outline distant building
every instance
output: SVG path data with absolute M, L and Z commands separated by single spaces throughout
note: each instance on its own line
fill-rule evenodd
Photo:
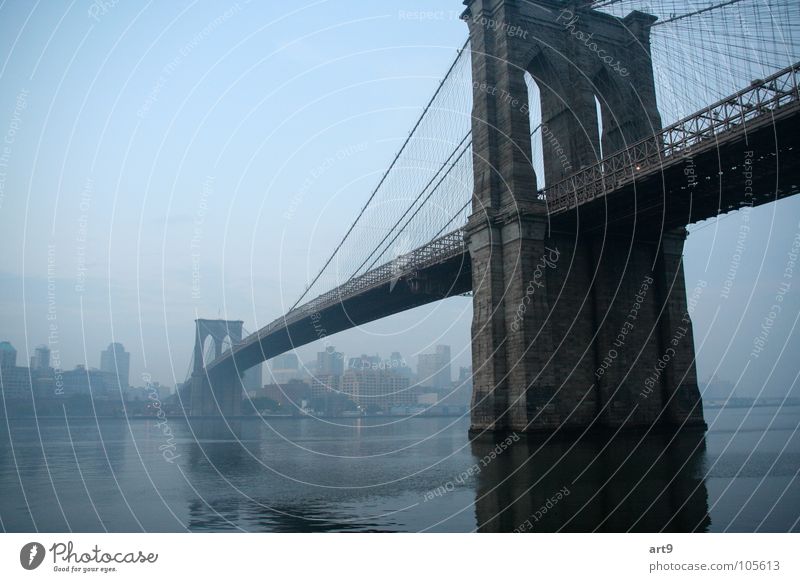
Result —
M 300 380 L 292 380 L 284 384 L 268 384 L 264 386 L 262 390 L 257 393 L 258 396 L 265 396 L 277 402 L 287 413 L 296 414 L 300 414 L 300 410 L 305 402 L 311 401 L 311 388 L 309 384 Z
M 473 387 L 471 366 L 466 367 L 460 367 L 458 379 L 452 383 L 452 387 L 447 395 L 443 395 L 442 400 L 443 404 L 448 405 L 457 405 L 470 406 Z
M 100 371 L 110 374 L 112 378 L 111 383 L 115 382 L 114 389 L 123 390 L 129 386 L 130 354 L 126 352 L 123 345 L 117 342 L 109 344 L 107 349 L 101 352 L 100 365 Z
M 63 390 L 65 396 L 83 395 L 96 397 L 105 397 L 111 392 L 118 393 L 120 389 L 116 373 L 112 372 L 107 372 L 92 368 L 88 369 L 82 365 L 78 365 L 75 369 L 62 372 Z
M 317 353 L 317 357 L 315 375 L 330 375 L 337 376 L 343 374 L 344 370 L 344 353 L 335 351 L 335 347 L 328 346 L 325 351 Z
M 35 350 L 34 354 L 30 359 L 30 371 L 32 388 L 37 398 L 44 399 L 50 398 L 58 395 L 55 390 L 55 371 L 50 367 L 51 353 L 49 348 L 44 345 L 40 345 Z
M 434 354 L 419 354 L 417 358 L 417 375 L 418 385 L 429 388 L 433 388 L 435 383 L 437 369 L 438 357 Z
M 42 400 L 57 397 L 63 395 L 61 390 L 63 383 L 63 379 L 61 372 L 56 373 L 52 368 L 30 370 L 33 391 L 38 399 Z
M 297 355 L 292 352 L 288 352 L 275 357 L 270 362 L 274 368 L 280 369 L 297 370 L 299 361 Z
M 435 387 L 441 390 L 446 390 L 450 388 L 452 380 L 451 367 L 451 350 L 449 345 L 438 345 L 436 348 L 436 354 L 439 359 L 439 369 L 436 378 Z
M 312 379 L 311 386 L 311 395 L 313 399 L 319 398 L 323 398 L 330 393 L 339 393 L 341 390 L 341 375 L 335 375 L 327 374 L 325 375 L 317 375 Z
M 346 410 L 356 408 L 348 396 L 341 391 L 342 375 L 317 375 L 312 379 L 311 388 L 311 400 L 313 408 L 319 412 L 326 415 L 337 415 Z
M 409 379 L 391 371 L 368 369 L 348 369 L 343 376 L 341 391 L 363 409 L 369 411 L 387 412 L 394 406 L 410 406 L 416 404 L 417 392 L 415 388 L 411 387 Z
M 245 371 L 242 377 L 242 384 L 244 389 L 248 391 L 256 390 L 262 386 L 263 379 L 262 376 L 262 366 L 260 363 Z
M 2 397 L 9 400 L 15 400 L 30 399 L 32 387 L 31 380 L 30 369 L 26 367 L 9 366 L 5 365 L 0 372 L 0 387 L 2 390 Z
M 4 341 L 0 343 L 0 394 L 4 399 L 15 400 L 30 399 L 32 387 L 32 381 L 29 367 L 16 367 L 17 352 L 10 342 Z
M 430 354 L 420 354 L 418 357 L 418 365 L 417 369 L 418 383 L 421 386 L 433 388 L 440 391 L 445 391 L 450 389 L 451 383 L 451 359 L 450 346 L 444 345 L 438 345 L 434 353 Z
M 51 353 L 49 348 L 45 345 L 40 345 L 35 349 L 35 353 L 31 358 L 31 369 L 39 371 L 44 370 L 48 370 L 50 367 L 50 361 Z
M 6 341 L 2 341 L 0 344 L 0 368 L 11 368 L 16 367 L 17 352 L 10 342 Z
M 348 362 L 347 369 L 358 370 L 379 369 L 380 365 L 382 361 L 379 355 L 370 356 L 363 354 L 358 357 L 350 358 Z
M 400 375 L 410 379 L 414 376 L 413 371 L 405 359 L 400 352 L 395 351 L 391 353 L 388 363 L 391 369 L 395 370 Z
M 295 353 L 290 352 L 278 356 L 270 360 L 267 364 L 268 376 L 266 380 L 269 383 L 276 383 L 281 384 L 289 382 L 291 380 L 302 379 L 303 375 L 299 369 L 299 362 Z

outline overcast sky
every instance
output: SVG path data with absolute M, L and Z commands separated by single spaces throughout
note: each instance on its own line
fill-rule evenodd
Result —
M 140 385 L 144 371 L 167 385 L 185 379 L 193 340 L 193 318 L 202 317 L 242 319 L 251 332 L 280 315 L 292 304 L 358 211 L 467 35 L 459 1 L 442 2 L 440 16 L 427 19 L 410 18 L 408 13 L 431 6 L 425 2 L 384 3 L 380 2 L 121 2 L 93 14 L 90 2 L 5 2 L 0 9 L 0 132 L 7 139 L 0 193 L 0 338 L 13 342 L 22 365 L 37 344 L 55 340 L 66 369 L 78 363 L 99 366 L 99 352 L 111 341 L 121 341 L 132 354 L 131 383 Z M 700 377 L 716 375 L 733 382 L 745 371 L 741 386 L 747 394 L 783 395 L 795 379 L 800 342 L 796 327 L 800 305 L 800 282 L 795 281 L 770 329 L 766 347 L 757 359 L 749 355 L 780 285 L 794 237 L 800 233 L 800 200 L 793 199 L 753 210 L 729 298 L 721 296 L 742 230 L 742 212 L 694 228 L 685 253 L 687 285 L 708 284 L 693 314 Z M 334 336 L 332 343 L 350 355 L 398 350 L 415 365 L 415 355 L 443 342 L 452 345 L 455 365 L 468 365 L 471 298 L 455 298 Z M 306 188 L 299 187 L 314 169 L 322 169 Z M 300 351 L 305 360 L 321 347 L 312 345 Z M 335 165 L 324 162 L 339 151 Z

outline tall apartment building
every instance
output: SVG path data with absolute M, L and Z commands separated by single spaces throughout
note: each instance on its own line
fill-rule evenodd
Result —
M 342 376 L 341 375 L 319 374 L 312 377 L 311 390 L 312 399 L 324 398 L 325 397 L 332 393 L 335 394 L 340 393 Z
M 126 352 L 122 343 L 110 343 L 107 349 L 101 352 L 100 365 L 100 371 L 110 375 L 111 382 L 116 384 L 112 388 L 124 390 L 129 387 L 130 353 Z
M 48 370 L 50 367 L 50 359 L 51 353 L 49 348 L 45 345 L 41 345 L 36 348 L 33 356 L 31 356 L 30 364 L 30 368 L 37 371 Z
M 31 389 L 31 377 L 29 368 L 16 366 L 17 352 L 10 342 L 4 341 L 0 343 L 0 390 L 2 390 L 2 398 L 12 400 L 21 400 L 30 399 Z
M 362 408 L 368 411 L 380 411 L 385 412 L 394 406 L 411 406 L 416 404 L 417 390 L 411 386 L 408 378 L 387 370 L 361 369 L 348 369 L 343 376 L 341 391 Z
M 1 369 L 16 367 L 17 352 L 10 342 L 6 341 L 2 341 L 0 344 L 0 367 Z

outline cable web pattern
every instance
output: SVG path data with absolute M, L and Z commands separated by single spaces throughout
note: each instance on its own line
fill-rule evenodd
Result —
M 398 259 L 438 237 L 463 225 L 466 221 L 472 189 L 471 119 L 472 99 L 469 45 L 465 43 L 450 66 L 446 74 L 403 145 L 343 238 L 296 304 L 344 283 L 394 259 Z
M 351 225 L 293 306 L 293 311 L 305 301 L 302 311 L 319 302 L 310 298 L 330 297 L 332 291 L 360 287 L 354 283 L 379 268 L 388 273 L 402 270 L 413 251 L 459 229 L 467 222 L 473 188 L 471 138 L 472 96 L 469 43 L 463 45 L 408 136 Z M 729 0 L 720 2 L 675 0 L 644 2 L 640 0 L 606 0 L 593 3 L 593 7 L 621 17 L 636 9 L 659 17 L 652 29 L 651 42 L 657 98 L 664 127 L 794 63 L 799 50 L 800 4 L 795 0 Z M 533 163 L 540 187 L 544 186 L 538 89 L 527 74 L 530 101 Z

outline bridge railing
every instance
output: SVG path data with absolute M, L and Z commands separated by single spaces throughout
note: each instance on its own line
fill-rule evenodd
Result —
M 427 244 L 350 280 L 339 286 L 294 309 L 242 340 L 243 341 L 232 348 L 234 352 L 263 338 L 276 330 L 306 318 L 310 318 L 315 314 L 345 300 L 374 288 L 397 280 L 414 272 L 465 252 L 464 231 L 459 229 L 435 239 Z M 228 350 L 207 365 L 210 367 L 230 356 L 232 351 Z
M 273 323 L 279 325 L 283 322 L 290 323 L 331 306 L 343 300 L 366 291 L 372 288 L 391 282 L 422 268 L 426 267 L 463 252 L 465 247 L 462 230 L 457 230 L 442 236 L 425 245 L 369 271 L 361 276 L 353 278 L 341 285 L 294 309 Z
M 549 213 L 555 213 L 565 211 L 619 188 L 652 169 L 662 167 L 668 158 L 687 155 L 694 146 L 709 140 L 720 140 L 726 133 L 744 130 L 748 121 L 767 115 L 792 102 L 800 101 L 798 78 L 800 62 L 775 73 L 766 79 L 754 81 L 751 86 L 665 128 L 659 132 L 574 174 L 539 192 L 539 197 L 547 201 Z

